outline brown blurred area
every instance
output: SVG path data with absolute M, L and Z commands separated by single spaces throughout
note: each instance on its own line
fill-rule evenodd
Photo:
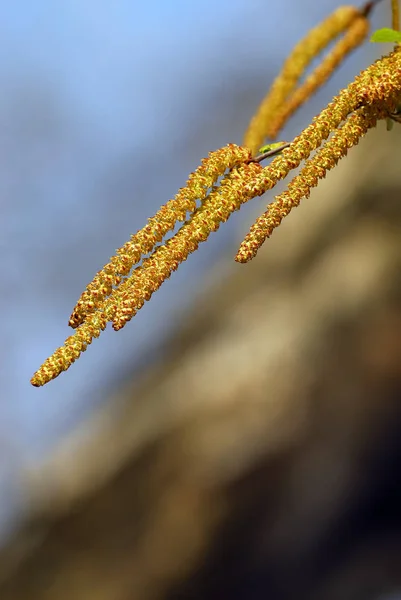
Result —
M 400 134 L 394 130 L 390 135 L 382 124 L 368 136 L 281 226 L 254 261 L 246 266 L 233 264 L 231 257 L 221 261 L 175 337 L 169 340 L 167 357 L 116 390 L 108 405 L 63 445 L 41 471 L 27 475 L 26 495 L 31 498 L 32 513 L 0 556 L 0 600 L 128 600 L 223 599 L 238 600 L 281 599 L 366 600 L 401 591 L 401 219 Z

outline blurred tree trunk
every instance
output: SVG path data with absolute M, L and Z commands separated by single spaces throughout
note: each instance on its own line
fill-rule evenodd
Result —
M 360 145 L 280 227 L 255 260 L 245 267 L 224 260 L 176 337 L 168 342 L 168 356 L 116 393 L 108 409 L 101 412 L 31 480 L 26 493 L 32 496 L 33 515 L 1 555 L 0 599 L 5 600 L 61 600 L 254 599 L 271 598 L 368 599 L 401 588 L 401 441 L 401 221 L 400 134 L 387 132 L 380 125 Z

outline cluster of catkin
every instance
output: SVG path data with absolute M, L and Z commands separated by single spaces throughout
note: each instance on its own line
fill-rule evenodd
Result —
M 324 84 L 349 53 L 363 42 L 369 32 L 369 24 L 366 12 L 353 6 L 342 6 L 317 26 L 308 32 L 307 36 L 297 44 L 285 62 L 279 75 L 273 83 L 268 93 L 261 103 L 246 132 L 243 144 L 256 153 L 265 138 L 274 139 L 290 116 L 295 113 L 298 108 L 307 101 L 316 90 Z M 311 61 L 317 57 L 326 49 L 329 43 L 341 36 L 334 46 L 311 73 L 305 78 L 303 82 L 299 83 Z
M 68 324 L 76 331 L 44 363 L 30 381 L 35 386 L 44 385 L 69 367 L 110 322 L 116 331 L 122 328 L 181 263 L 214 231 L 244 202 L 254 196 L 254 190 L 249 185 L 262 170 L 260 164 L 251 161 L 250 150 L 233 144 L 210 153 L 190 176 L 185 186 L 150 219 L 145 227 L 132 236 L 130 240 L 121 247 L 87 287 L 75 305 Z M 183 223 L 177 233 L 166 240 L 167 235 L 179 222 Z
M 122 246 L 85 289 L 73 311 L 68 323 L 75 331 L 44 363 L 30 381 L 35 386 L 43 385 L 67 369 L 110 322 L 115 330 L 121 329 L 183 261 L 244 203 L 272 188 L 305 160 L 302 170 L 289 184 L 287 190 L 275 198 L 264 214 L 259 217 L 242 243 L 236 257 L 237 262 L 246 262 L 255 256 L 260 246 L 282 220 L 339 161 L 379 119 L 386 118 L 397 110 L 401 89 L 401 55 L 397 50 L 377 61 L 357 77 L 268 165 L 263 168 L 255 154 L 265 138 L 273 138 L 288 118 L 329 76 L 349 52 L 363 41 L 368 31 L 367 10 L 359 10 L 353 7 L 342 7 L 312 31 L 295 48 L 249 126 L 243 147 L 230 144 L 210 154 L 190 176 L 186 185 L 149 220 L 147 225 Z M 299 82 L 311 60 L 322 52 L 325 47 L 341 34 L 341 38 L 315 69 L 303 82 Z M 171 234 L 178 224 L 182 224 L 175 234 Z

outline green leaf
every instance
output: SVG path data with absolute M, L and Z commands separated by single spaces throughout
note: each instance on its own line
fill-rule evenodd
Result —
M 370 39 L 371 42 L 384 43 L 397 43 L 401 42 L 401 32 L 390 28 L 383 28 L 375 31 L 372 35 Z

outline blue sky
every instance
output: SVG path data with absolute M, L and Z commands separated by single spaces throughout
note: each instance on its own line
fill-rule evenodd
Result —
M 129 325 L 118 334 L 106 331 L 74 367 L 48 386 L 37 391 L 28 384 L 33 371 L 70 334 L 66 324 L 70 311 L 85 285 L 110 256 L 157 208 L 174 194 L 207 151 L 231 141 L 239 143 L 248 118 L 262 96 L 246 99 L 249 89 L 261 94 L 295 40 L 340 3 L 332 1 L 204 0 L 200 3 L 174 0 L 153 2 L 88 0 L 3 1 L 0 6 L 0 80 L 2 92 L 0 100 L 0 197 L 3 259 L 0 269 L 4 290 L 1 298 L 3 343 L 0 352 L 0 373 L 3 393 L 0 408 L 0 531 L 23 506 L 19 476 L 47 455 L 55 443 L 104 398 L 100 390 L 111 383 L 116 374 L 157 346 L 154 331 L 167 333 L 178 318 L 178 307 L 188 305 L 208 266 L 214 265 L 216 253 L 233 252 L 246 226 L 238 216 L 175 275 Z M 320 98 L 326 100 L 373 56 L 373 49 L 356 54 Z M 249 113 L 237 114 L 238 96 Z

